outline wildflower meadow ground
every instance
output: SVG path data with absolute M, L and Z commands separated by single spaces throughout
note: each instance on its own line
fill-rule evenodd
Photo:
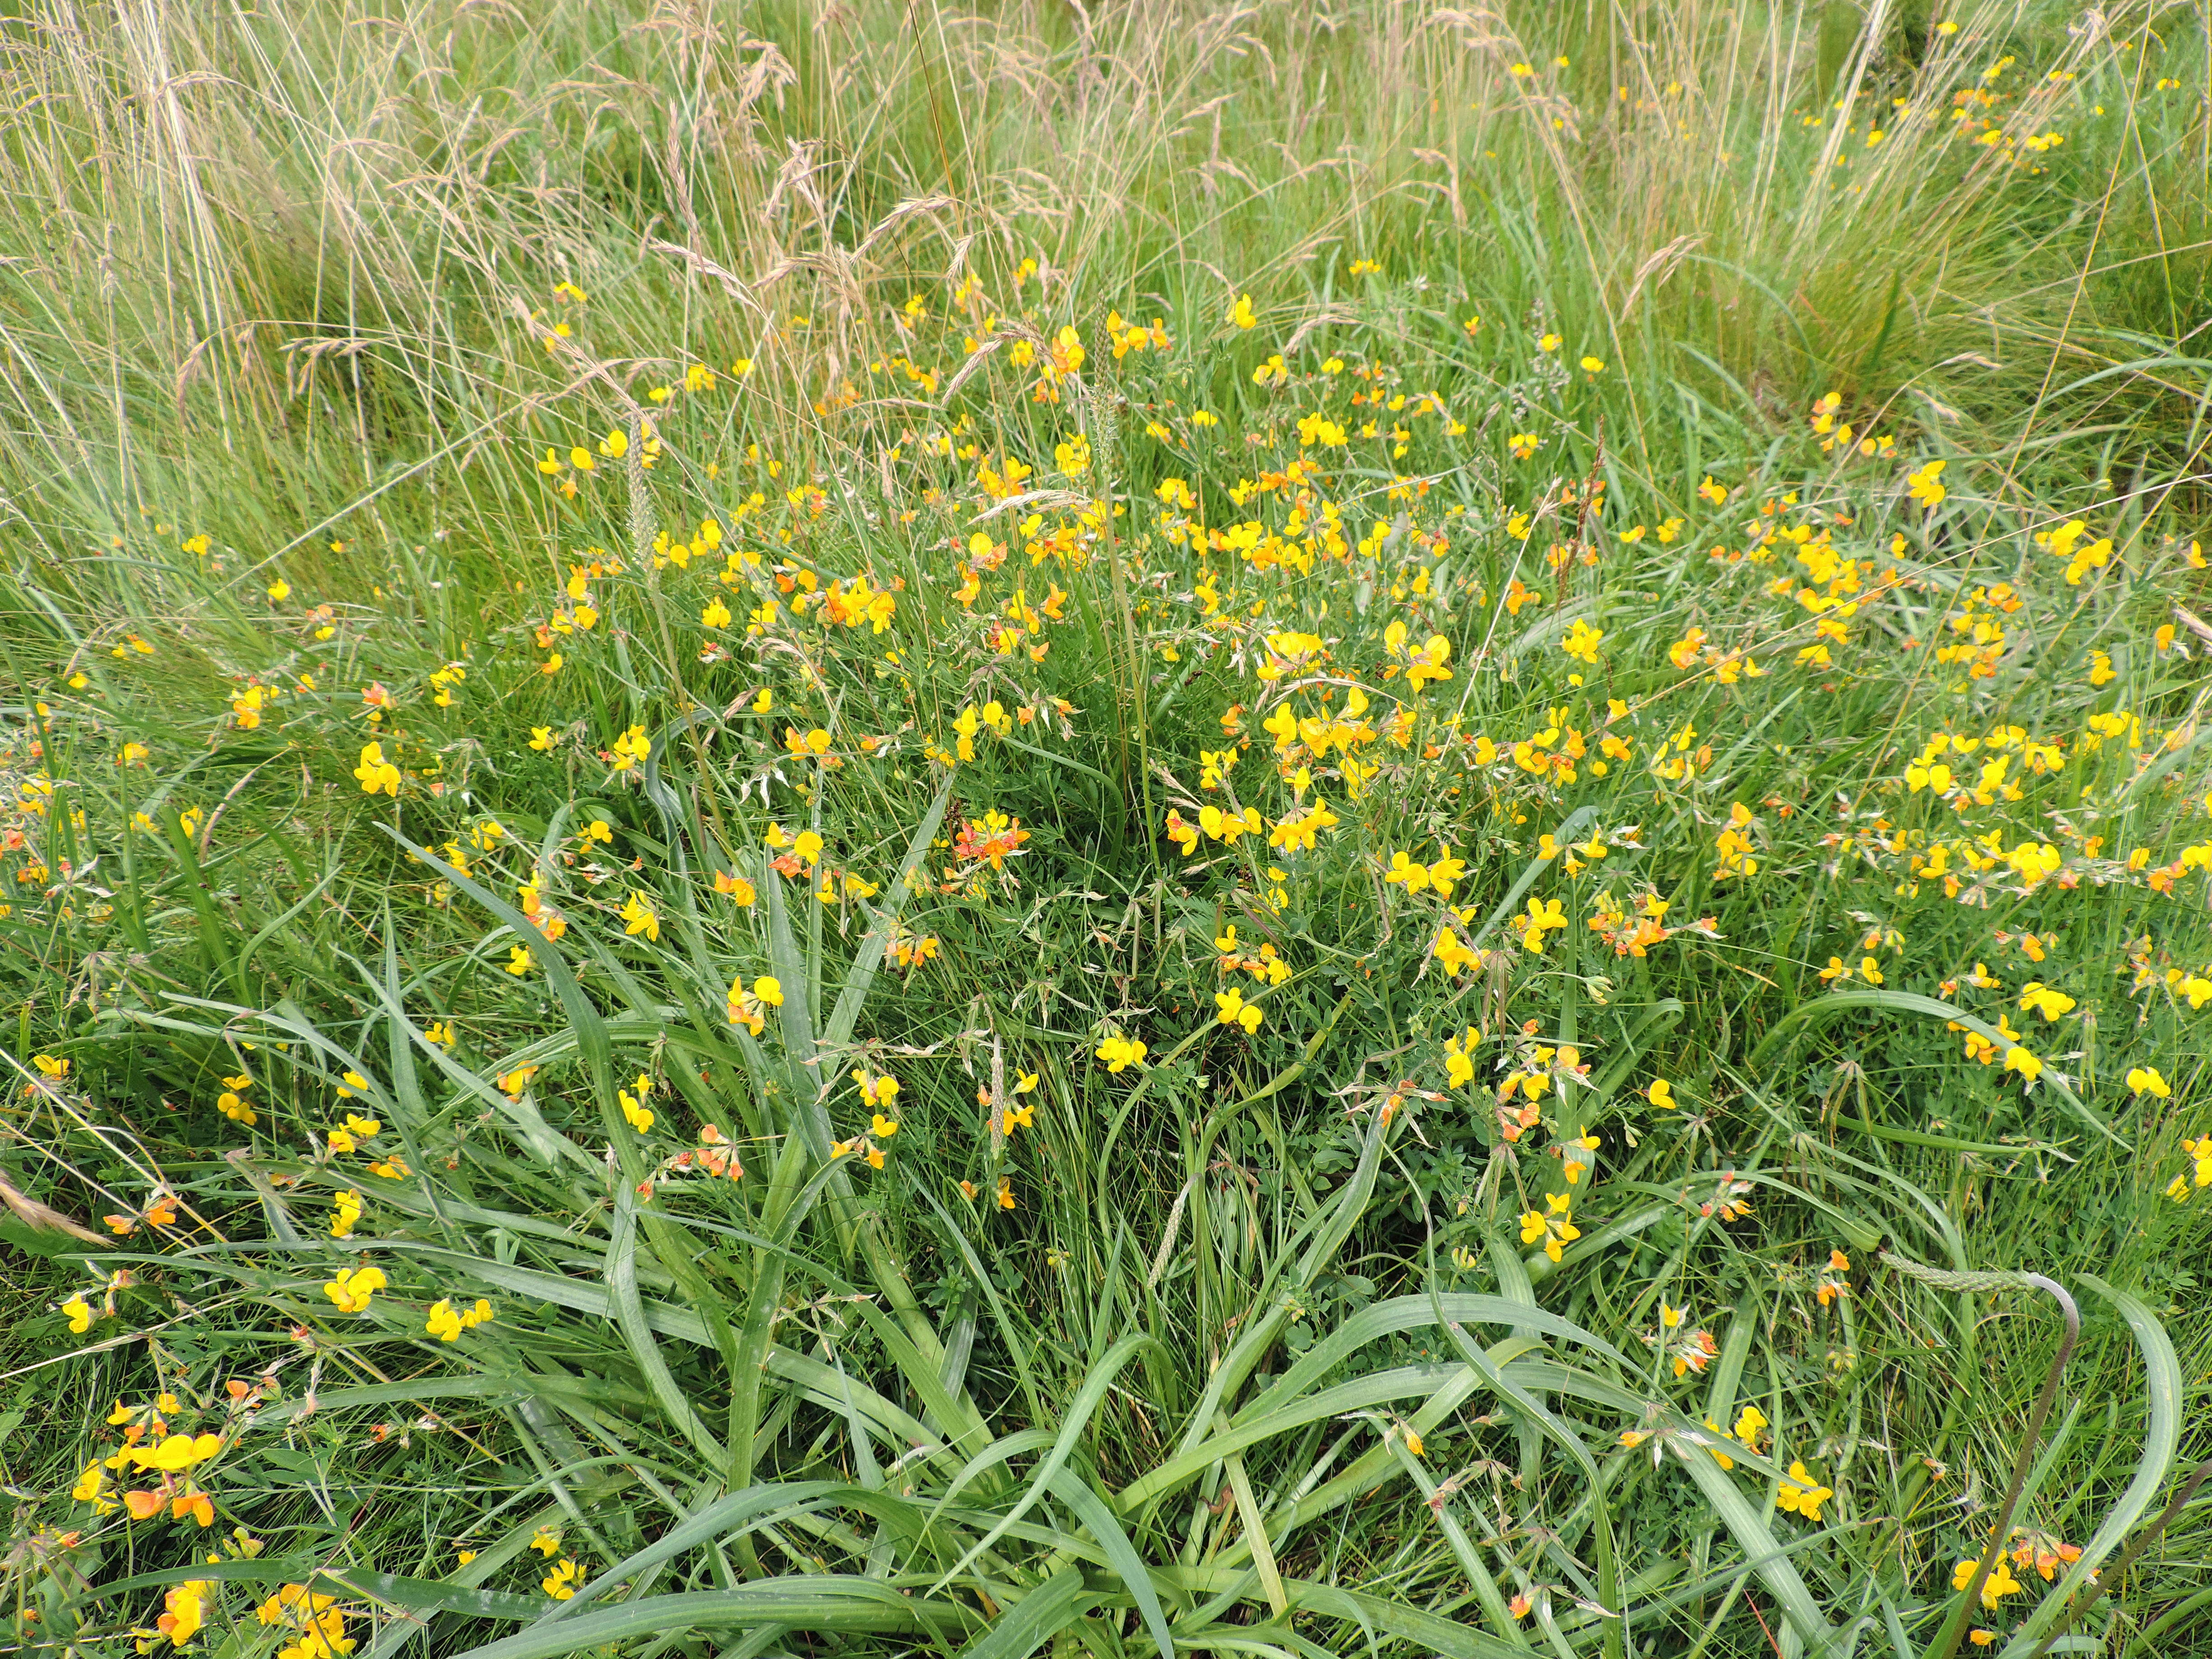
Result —
M 10 1504 L 0 1620 L 24 1651 L 248 1656 L 1302 1655 L 1796 1656 L 2212 1652 L 2207 1243 L 2212 1241 L 2212 66 L 2201 7 L 1986 0 L 1468 8 L 1371 0 L 948 8 L 691 0 L 345 0 L 249 9 L 33 1 L 0 25 L 0 976 L 10 1015 L 0 1073 L 0 1443 Z

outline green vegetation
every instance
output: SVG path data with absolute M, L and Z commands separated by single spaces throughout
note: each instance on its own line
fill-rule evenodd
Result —
M 2212 1514 L 2185 1483 L 2204 1455 L 2212 779 L 2205 757 L 2212 70 L 2201 14 L 2175 4 L 1569 8 L 650 6 L 77 7 L 41 0 L 5 30 L 0 166 L 0 978 L 15 1010 L 1 1116 L 9 1640 L 42 1651 L 264 1656 L 1431 1654 L 1599 1656 L 2191 1651 L 2212 1641 Z

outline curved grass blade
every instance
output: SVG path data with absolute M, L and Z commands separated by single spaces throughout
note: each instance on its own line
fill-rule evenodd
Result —
M 380 823 L 379 829 L 498 919 L 529 947 L 568 1018 L 610 1139 L 623 1160 L 625 1177 L 633 1184 L 640 1178 L 636 1152 L 622 1132 L 626 1127 L 615 1106 L 611 1042 L 605 1020 L 582 988 L 562 950 L 515 908 L 431 852 L 414 843 L 395 829 Z
M 465 1650 L 454 1659 L 559 1659 L 640 1637 L 656 1637 L 690 1630 L 749 1628 L 772 1624 L 845 1634 L 942 1635 L 966 1628 L 975 1616 L 955 1603 L 907 1595 L 880 1582 L 845 1574 L 772 1578 L 727 1589 L 655 1595 L 600 1608 L 564 1623 L 536 1626 Z
M 1160 1346 L 1154 1338 L 1139 1332 L 1120 1338 L 1096 1368 L 1091 1368 L 1063 1419 L 1052 1449 L 1032 1477 L 1028 1488 L 1000 1523 L 967 1551 L 956 1565 L 940 1576 L 933 1588 L 933 1595 L 961 1572 L 1002 1534 L 1007 1525 L 1022 1516 L 1042 1496 L 1056 1473 L 1064 1467 L 1119 1370 L 1145 1347 Z
M 1478 1292 L 1393 1297 L 1362 1309 L 1313 1346 L 1239 1413 L 1238 1417 L 1271 1408 L 1273 1403 L 1296 1395 L 1353 1352 L 1389 1334 L 1441 1324 L 1498 1324 L 1525 1328 L 1589 1348 L 1625 1366 L 1629 1363 L 1620 1351 L 1577 1324 L 1533 1305 Z
M 2003 1650 L 2002 1659 L 2022 1659 L 2068 1607 L 2084 1583 L 2118 1547 L 2154 1503 L 2171 1467 L 2179 1442 L 2185 1381 L 2175 1349 L 2161 1322 L 2143 1301 L 2095 1276 L 2084 1273 L 2080 1281 L 2113 1305 L 2125 1322 L 2145 1361 L 2148 1417 L 2143 1449 L 2132 1480 L 2057 1584 L 2045 1595 Z
M 718 1470 L 728 1471 L 728 1453 L 697 1414 L 673 1377 L 647 1320 L 636 1273 L 637 1215 L 627 1186 L 618 1192 L 616 1220 L 605 1259 L 604 1277 L 615 1322 L 633 1359 L 662 1410 L 691 1443 Z
M 1788 1048 L 1783 1039 L 1836 1015 L 1857 1007 L 1913 1012 L 1942 1018 L 1978 1034 L 1996 1046 L 1999 1054 L 2014 1046 L 2013 1042 L 1973 1014 L 1945 1001 L 1916 993 L 1881 989 L 1830 992 L 1797 1006 L 1778 1018 L 1752 1054 L 1745 1069 L 1756 1075 L 1771 1058 L 1777 1063 Z M 2046 1070 L 2042 1078 L 2079 1118 L 2115 1145 L 2130 1149 L 2130 1144 L 2110 1127 L 2055 1072 Z
M 1315 1393 L 1270 1413 L 1237 1423 L 1163 1462 L 1138 1480 L 1121 1489 L 1115 1506 L 1126 1515 L 1205 1473 L 1216 1460 L 1297 1428 L 1346 1413 L 1369 1409 L 1409 1397 L 1428 1395 L 1474 1372 L 1461 1364 L 1430 1364 L 1401 1367 L 1372 1373 Z
M 1003 1610 L 986 1632 L 960 1650 L 963 1659 L 1024 1659 L 1068 1628 L 1096 1598 L 1085 1591 L 1080 1570 L 1070 1565 L 1055 1572 L 1046 1583 Z
M 1174 1644 L 1161 1605 L 1141 1558 L 1108 1504 L 1076 1471 L 1062 1468 L 1051 1477 L 1050 1491 L 1098 1543 L 1109 1563 L 1134 1601 L 1147 1632 L 1152 1636 L 1162 1659 L 1174 1659 Z
M 334 1568 L 309 1557 L 206 1562 L 135 1575 L 94 1587 L 65 1605 L 76 1607 L 145 1589 L 166 1588 L 191 1579 L 252 1584 L 309 1583 L 316 1594 L 368 1599 L 418 1615 L 443 1613 L 483 1619 L 531 1620 L 544 1611 L 544 1601 L 528 1595 L 483 1589 L 443 1582 L 349 1568 Z
M 1814 1654 L 1838 1652 L 1838 1632 L 1824 1619 L 1804 1579 L 1780 1547 L 1761 1516 L 1707 1449 L 1671 1438 L 1668 1443 L 1748 1559 L 1760 1564 L 1753 1569 Z

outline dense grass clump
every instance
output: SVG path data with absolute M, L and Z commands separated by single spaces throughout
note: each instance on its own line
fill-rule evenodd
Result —
M 1405 7 L 915 8 L 420 4 L 91 11 L 48 0 L 8 23 L 1 186 L 1 977 L 15 1012 L 3 1109 L 10 1640 L 79 1654 L 1095 1654 L 1806 1655 L 2192 1651 L 2212 1641 L 2203 1432 L 2212 781 L 2205 759 L 2208 52 L 2183 6 Z

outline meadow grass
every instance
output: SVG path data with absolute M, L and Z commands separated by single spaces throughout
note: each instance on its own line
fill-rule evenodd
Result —
M 2212 1528 L 2186 1478 L 2203 1456 L 2212 781 L 2203 757 L 2210 53 L 2186 6 L 1222 6 L 365 5 L 92 9 L 45 0 L 2 24 L 0 351 L 5 1103 L 9 1639 L 38 1650 L 320 1654 L 1887 1654 L 2190 1653 L 2212 1643 Z

